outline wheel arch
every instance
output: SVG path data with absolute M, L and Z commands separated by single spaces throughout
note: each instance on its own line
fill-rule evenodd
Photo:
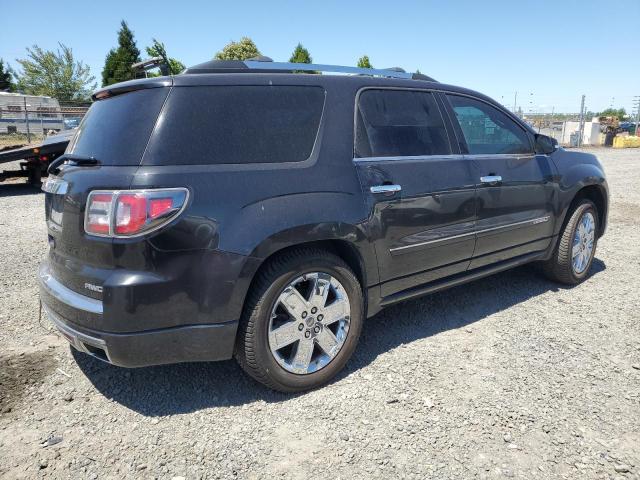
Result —
M 587 199 L 593 202 L 596 206 L 598 217 L 598 235 L 599 237 L 603 235 L 606 229 L 608 206 L 608 197 L 603 186 L 599 184 L 593 184 L 584 186 L 579 190 L 576 193 L 571 203 L 569 211 L 573 211 L 573 209 L 582 199 Z
M 304 248 L 318 248 L 333 253 L 343 260 L 353 271 L 361 285 L 365 296 L 369 286 L 379 284 L 377 260 L 373 246 L 369 241 L 363 230 L 356 226 L 343 223 L 329 224 L 324 224 L 299 226 L 275 234 L 265 239 L 254 248 L 250 256 L 256 262 L 248 262 L 242 277 L 250 279 L 240 301 L 243 305 L 260 272 L 275 258 L 292 250 Z
M 604 185 L 599 183 L 590 183 L 592 184 L 581 185 L 576 191 L 564 212 L 562 226 L 563 228 L 566 223 L 570 215 L 581 200 L 587 199 L 593 202 L 596 206 L 598 217 L 598 237 L 602 236 L 606 230 L 608 211 L 608 196 L 607 191 Z

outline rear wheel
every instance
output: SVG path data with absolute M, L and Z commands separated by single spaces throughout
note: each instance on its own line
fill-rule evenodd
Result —
M 290 392 L 314 388 L 328 381 L 342 369 L 356 347 L 363 321 L 363 299 L 361 287 L 355 275 L 342 259 L 326 251 L 313 249 L 301 249 L 289 252 L 271 261 L 260 273 L 250 292 L 240 324 L 235 355 L 242 368 L 258 381 L 275 390 Z
M 598 218 L 596 206 L 589 200 L 584 199 L 578 203 L 560 234 L 560 237 L 552 258 L 543 264 L 544 273 L 551 279 L 565 284 L 574 285 L 580 283 L 587 277 L 594 258 L 597 242 Z

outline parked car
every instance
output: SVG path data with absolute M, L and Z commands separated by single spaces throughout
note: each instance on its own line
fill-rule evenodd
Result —
M 72 130 L 78 128 L 82 119 L 82 117 L 68 117 L 63 120 L 63 130 Z
M 136 80 L 109 86 L 95 93 L 94 102 L 63 158 L 50 166 L 51 175 L 45 183 L 49 254 L 39 271 L 41 303 L 53 322 L 76 349 L 117 366 L 133 367 L 180 362 L 236 359 L 248 374 L 273 389 L 292 392 L 317 387 L 335 376 L 353 354 L 365 320 L 389 305 L 536 261 L 552 280 L 575 286 L 587 278 L 598 242 L 607 224 L 608 190 L 603 170 L 595 155 L 561 149 L 553 139 L 538 134 L 500 104 L 479 93 L 399 70 L 379 70 L 259 61 L 213 62 L 190 68 L 183 75 Z M 303 71 L 339 71 L 342 75 L 298 74 Z

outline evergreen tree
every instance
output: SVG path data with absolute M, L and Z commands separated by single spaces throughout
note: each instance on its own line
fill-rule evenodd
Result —
M 174 58 L 168 57 L 164 44 L 153 38 L 153 43 L 151 47 L 147 47 L 146 50 L 147 54 L 151 57 L 161 57 L 164 63 L 168 66 L 169 70 L 169 75 L 176 75 L 181 73 L 185 68 L 184 64 Z
M 0 91 L 6 91 L 10 92 L 15 91 L 15 85 L 13 84 L 12 77 L 13 73 L 11 69 L 8 65 L 5 67 L 3 60 L 0 57 Z
M 373 68 L 367 55 L 361 56 L 357 63 L 357 67 L 362 68 Z
M 307 49 L 303 47 L 300 42 L 296 47 L 289 60 L 289 62 L 294 63 L 312 63 L 312 59 Z
M 134 70 L 130 67 L 135 63 L 140 62 L 140 52 L 136 44 L 133 33 L 129 28 L 126 22 L 122 20 L 120 29 L 118 33 L 118 47 L 110 50 L 105 59 L 105 65 L 102 74 L 102 80 L 103 86 L 132 79 L 136 77 Z
M 215 59 L 220 60 L 245 60 L 256 57 L 261 55 L 261 54 L 254 42 L 249 37 L 242 37 L 239 42 L 232 41 L 228 44 L 220 51 L 215 54 Z

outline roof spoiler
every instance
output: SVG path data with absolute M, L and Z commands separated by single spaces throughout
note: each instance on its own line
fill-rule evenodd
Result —
M 167 87 L 172 86 L 173 82 L 172 77 L 168 77 L 152 77 L 144 79 L 136 79 L 118 83 L 96 90 L 91 97 L 93 101 L 101 100 L 122 94 L 138 90 L 153 88 Z

